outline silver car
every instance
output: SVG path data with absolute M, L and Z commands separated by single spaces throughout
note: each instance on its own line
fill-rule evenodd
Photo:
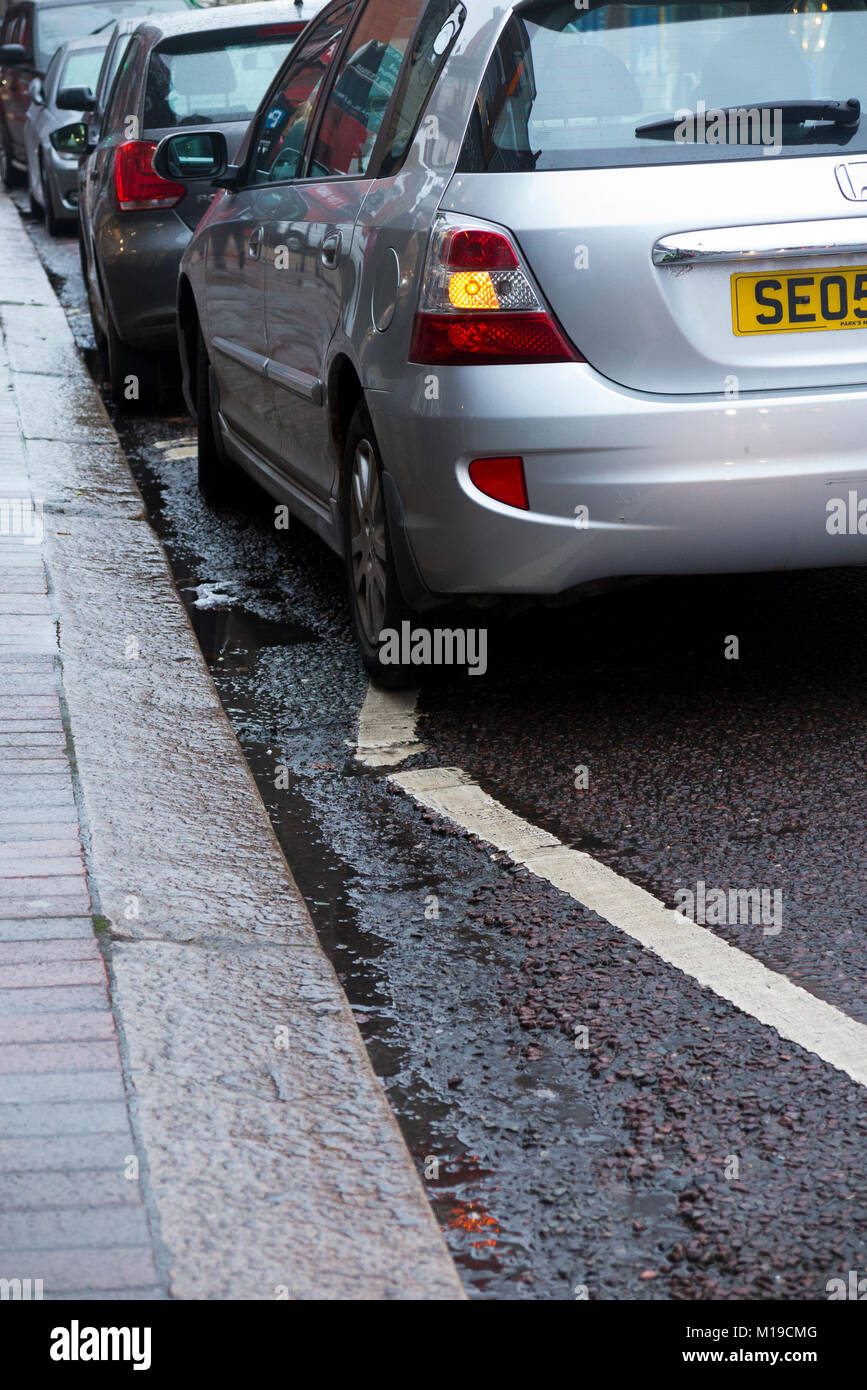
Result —
M 184 253 L 179 284 L 179 317 L 188 401 L 198 415 L 200 484 L 209 495 L 231 500 L 243 471 L 344 556 L 355 629 L 367 668 L 382 678 L 383 634 L 403 629 L 408 614 L 466 596 L 559 595 L 626 578 L 863 564 L 867 559 L 867 124 L 861 120 L 867 11 L 842 0 L 768 8 L 763 0 L 629 6 L 600 0 L 532 0 L 505 8 L 493 0 L 336 0 L 309 29 L 272 85 L 232 163 L 219 134 L 168 138 L 154 157 L 163 177 L 183 175 L 188 156 L 202 174 L 206 150 L 219 192 Z
M 31 210 L 37 214 L 44 213 L 47 229 L 53 235 L 59 235 L 67 221 L 76 220 L 78 203 L 78 160 L 77 155 L 56 150 L 50 140 L 51 134 L 74 119 L 81 119 L 84 113 L 59 108 L 56 103 L 59 94 L 73 87 L 94 93 L 110 34 L 106 33 L 67 42 L 54 55 L 43 79 L 36 77 L 31 84 L 31 103 L 26 116 L 24 134 Z

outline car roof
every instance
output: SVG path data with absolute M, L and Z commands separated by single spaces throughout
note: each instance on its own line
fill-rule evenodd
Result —
M 40 9 L 64 7 L 80 7 L 89 3 L 89 0 L 26 0 L 26 2 L 35 8 Z M 7 8 L 11 9 L 18 3 L 24 3 L 24 0 L 12 0 Z M 124 4 L 124 0 L 114 0 L 122 10 Z
M 231 28 L 287 23 L 295 21 L 306 24 L 315 15 L 325 8 L 326 0 L 304 0 L 303 5 L 294 0 L 264 0 L 264 3 L 241 3 L 143 16 L 137 27 L 137 32 L 152 40 Z

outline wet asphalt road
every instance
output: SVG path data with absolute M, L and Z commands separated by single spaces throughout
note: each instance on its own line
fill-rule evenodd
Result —
M 366 683 L 349 637 L 341 568 L 335 557 L 304 531 L 274 532 L 269 500 L 255 495 L 238 512 L 213 512 L 197 496 L 189 421 L 178 403 L 158 417 L 117 417 L 116 424 L 224 702 L 322 939 L 335 964 L 470 1294 L 487 1298 L 822 1299 L 827 1281 L 866 1266 L 864 1093 L 856 1084 L 666 965 L 561 893 L 486 851 L 355 763 L 351 750 Z M 867 569 L 799 575 L 659 582 L 571 608 L 491 623 L 488 675 L 428 679 L 420 695 L 421 766 L 461 766 L 505 804 L 673 904 L 677 888 L 696 884 L 779 889 L 784 913 L 779 934 L 746 925 L 710 928 L 822 999 L 865 1022 L 865 612 Z M 73 239 L 50 242 L 39 223 L 30 228 L 93 371 L 100 376 Z M 740 637 L 740 660 L 724 659 L 728 636 Z M 590 785 L 576 791 L 575 767 L 584 765 Z M 589 1048 L 573 1044 L 580 1027 L 589 1028 Z

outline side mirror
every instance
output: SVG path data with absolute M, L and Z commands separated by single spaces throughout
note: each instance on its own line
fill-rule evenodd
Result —
M 89 87 L 79 86 L 63 87 L 56 96 L 54 104 L 58 110 L 89 112 L 95 108 L 95 96 Z
M 54 149 L 63 154 L 78 156 L 85 150 L 87 142 L 87 128 L 84 122 L 76 122 L 49 132 L 49 139 Z
M 12 43 L 0 45 L 0 65 L 11 67 L 18 66 L 25 62 L 27 58 L 27 54 L 23 45 Z
M 41 106 L 45 104 L 41 78 L 34 78 L 29 87 L 30 100 L 34 105 Z
M 227 142 L 224 133 L 210 128 L 206 130 L 188 131 L 167 136 L 158 145 L 153 157 L 153 168 L 161 178 L 171 181 L 205 180 L 215 182 L 229 170 Z

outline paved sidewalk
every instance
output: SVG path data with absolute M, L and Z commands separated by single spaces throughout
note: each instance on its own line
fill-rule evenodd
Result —
M 118 442 L 14 206 L 0 194 L 0 587 L 0 991 L 0 1279 L 42 1280 L 45 1298 L 462 1298 L 461 1285 L 331 965 L 325 956 L 218 697 Z
M 0 1278 L 31 1280 L 30 1291 L 49 1297 L 161 1297 L 156 1262 L 138 1175 L 139 1159 L 130 1124 L 114 1019 L 110 1007 L 105 964 L 95 937 L 62 706 L 56 615 L 48 591 L 44 554 L 44 520 L 27 471 L 8 366 L 0 348 L 0 1169 L 3 1173 L 0 1219 Z

